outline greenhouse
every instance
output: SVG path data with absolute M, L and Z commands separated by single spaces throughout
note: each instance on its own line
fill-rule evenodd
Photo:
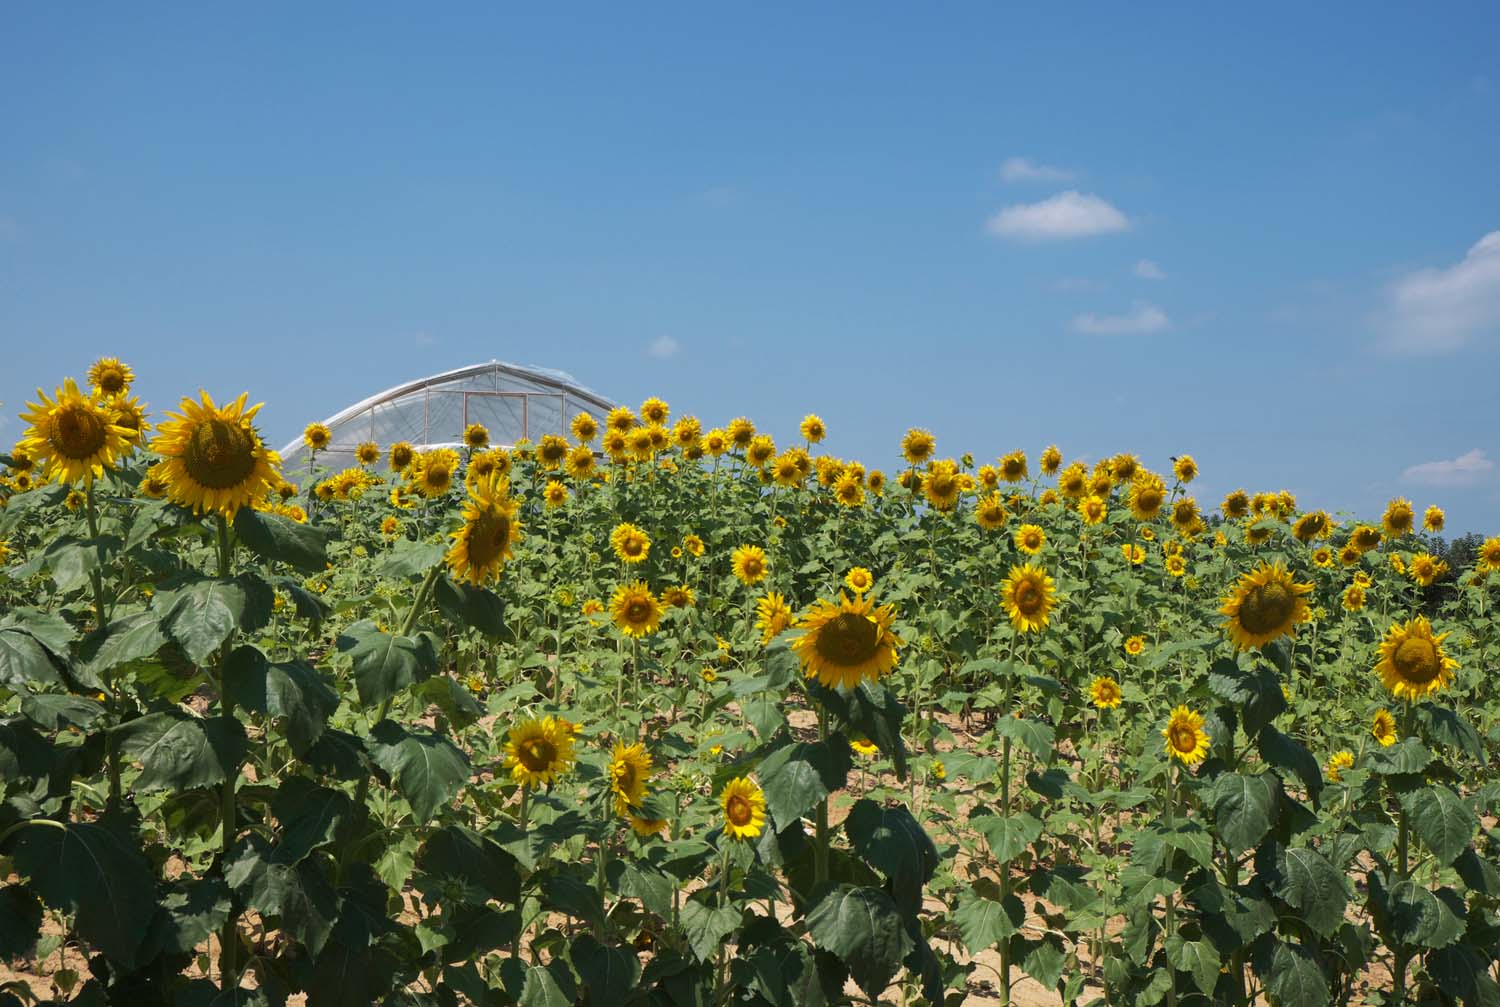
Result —
M 523 439 L 535 440 L 546 434 L 566 434 L 573 417 L 583 411 L 601 418 L 616 404 L 580 384 L 566 372 L 493 360 L 406 382 L 356 402 L 322 421 L 333 434 L 328 448 L 319 455 L 332 466 L 352 464 L 356 447 L 369 440 L 383 446 L 404 440 L 419 448 L 461 445 L 464 429 L 477 422 L 487 427 L 492 444 L 508 447 Z M 305 460 L 305 446 L 300 436 L 282 449 L 281 455 L 287 470 L 299 469 Z

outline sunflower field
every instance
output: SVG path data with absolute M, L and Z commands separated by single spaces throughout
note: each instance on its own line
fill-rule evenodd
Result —
M 156 418 L 132 395 L 130 367 L 109 358 L 26 406 L 0 491 L 0 1005 L 650 1005 L 780 1007 L 844 1004 L 1500 1004 L 1500 710 L 1489 684 L 1500 642 L 1500 536 L 1463 553 L 1442 540 L 1443 511 L 1399 499 L 1369 522 L 1302 509 L 1288 492 L 1239 492 L 1199 502 L 1192 457 L 1163 460 L 1160 474 L 1129 453 L 1085 464 L 1050 448 L 977 464 L 911 429 L 889 474 L 823 453 L 824 422 L 808 415 L 794 444 L 778 444 L 743 417 L 710 429 L 653 398 L 529 443 L 495 447 L 477 425 L 454 447 L 362 444 L 352 468 L 323 465 L 328 429 L 308 426 L 306 470 L 287 472 L 256 429 L 259 406 L 201 395 Z

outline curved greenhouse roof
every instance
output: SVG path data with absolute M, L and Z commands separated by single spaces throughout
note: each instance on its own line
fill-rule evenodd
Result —
M 383 447 L 404 440 L 419 448 L 461 445 L 464 428 L 478 422 L 488 428 L 492 444 L 509 447 L 521 439 L 535 440 L 545 434 L 567 434 L 573 416 L 588 411 L 601 419 L 616 404 L 583 386 L 565 372 L 491 360 L 404 383 L 353 404 L 322 421 L 333 434 L 328 448 L 319 454 L 333 465 L 352 464 L 357 445 L 371 440 Z M 280 451 L 286 469 L 293 470 L 305 460 L 305 446 L 300 436 Z

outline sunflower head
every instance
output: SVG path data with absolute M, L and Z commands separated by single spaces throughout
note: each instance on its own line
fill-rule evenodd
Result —
M 1429 532 L 1436 533 L 1441 532 L 1445 525 L 1445 513 L 1442 508 L 1436 505 L 1429 505 L 1424 512 L 1423 521 L 1423 529 Z
M 586 411 L 575 414 L 571 422 L 570 428 L 574 438 L 582 444 L 586 444 L 593 441 L 599 431 L 598 423 L 592 415 Z
M 660 602 L 643 581 L 620 585 L 615 591 L 611 601 L 611 615 L 615 624 L 624 635 L 634 638 L 642 638 L 657 631 L 664 610 Z
M 793 624 L 793 614 L 784 596 L 776 592 L 769 592 L 756 601 L 756 627 L 760 632 L 762 645 L 768 644 L 773 639 Z
M 842 593 L 838 601 L 819 599 L 797 623 L 804 631 L 791 645 L 801 661 L 805 675 L 829 688 L 852 689 L 865 680 L 876 681 L 888 674 L 897 663 L 902 642 L 892 629 L 896 614 L 889 604 L 877 607 L 869 596 L 852 599 Z
M 1355 759 L 1352 752 L 1344 749 L 1331 755 L 1327 768 L 1327 778 L 1332 782 L 1340 782 L 1342 772 L 1353 767 Z
M 1312 583 L 1296 583 L 1291 574 L 1279 564 L 1262 563 L 1260 567 L 1243 575 L 1229 595 L 1224 600 L 1220 612 L 1227 617 L 1224 625 L 1237 650 L 1247 650 L 1267 644 L 1283 636 L 1293 634 L 1296 624 L 1310 619 L 1310 612 L 1304 596 L 1312 591 Z
M 693 607 L 696 602 L 696 595 L 692 588 L 686 585 L 668 586 L 662 591 L 661 600 L 667 608 L 673 608 L 684 609 Z
M 648 558 L 651 545 L 651 540 L 647 534 L 632 523 L 625 522 L 617 525 L 610 535 L 611 547 L 617 557 L 623 562 L 629 564 L 640 564 Z
M 546 434 L 541 439 L 537 447 L 536 456 L 539 463 L 545 470 L 554 471 L 560 468 L 567 457 L 570 447 L 566 439 L 559 435 L 553 434 Z
M 471 489 L 462 511 L 464 522 L 451 536 L 453 543 L 446 557 L 447 564 L 454 577 L 477 585 L 497 580 L 501 575 L 505 562 L 513 557 L 513 547 L 522 537 L 517 514 L 519 504 L 508 495 L 505 482 L 497 475 Z
M 1117 708 L 1121 701 L 1121 691 L 1119 685 L 1113 678 L 1106 676 L 1095 677 L 1090 686 L 1090 700 L 1097 709 L 1110 709 Z
M 1371 732 L 1372 737 L 1383 747 L 1388 747 L 1398 741 L 1398 735 L 1394 716 L 1387 709 L 1379 709 L 1372 719 Z
M 1166 500 L 1166 492 L 1164 484 L 1158 476 L 1142 471 L 1132 481 L 1127 501 L 1132 514 L 1138 521 L 1147 522 L 1154 520 L 1160 512 Z
M 975 510 L 975 520 L 980 527 L 988 531 L 997 531 L 1006 525 L 1009 516 L 1000 493 L 996 492 L 987 496 L 978 503 Z
M 379 445 L 372 441 L 366 441 L 359 444 L 356 449 L 356 459 L 362 465 L 371 465 L 378 461 L 380 453 Z
M 490 439 L 489 430 L 482 424 L 477 422 L 468 425 L 465 429 L 463 435 L 463 441 L 466 447 L 477 450 L 487 447 Z
M 1411 502 L 1403 498 L 1394 498 L 1388 504 L 1382 520 L 1383 529 L 1386 535 L 1391 538 L 1398 538 L 1409 534 L 1413 529 L 1415 517 Z
M 935 438 L 931 433 L 923 429 L 911 428 L 903 437 L 901 445 L 903 457 L 912 465 L 921 465 L 930 459 L 935 451 Z
M 1095 495 L 1090 495 L 1079 501 L 1078 510 L 1080 516 L 1085 524 L 1090 526 L 1097 525 L 1103 522 L 1107 516 L 1108 510 L 1106 498 Z
M 1409 621 L 1392 625 L 1378 648 L 1378 660 L 1375 670 L 1386 687 L 1398 698 L 1413 702 L 1419 701 L 1436 692 L 1451 682 L 1460 663 L 1447 656 L 1443 643 L 1448 634 L 1434 634 L 1426 617 L 1418 616 Z
M 1019 550 L 1030 555 L 1038 555 L 1046 544 L 1046 538 L 1045 531 L 1039 526 L 1034 524 L 1023 524 L 1016 532 L 1014 536 L 1014 543 Z
M 822 419 L 814 414 L 808 414 L 802 421 L 799 428 L 806 441 L 810 444 L 820 443 L 826 437 L 826 428 Z
M 732 554 L 731 563 L 734 576 L 746 585 L 753 585 L 764 579 L 768 570 L 768 561 L 763 549 L 757 545 L 745 544 L 735 549 Z
M 1046 627 L 1050 620 L 1050 613 L 1055 603 L 1055 587 L 1053 579 L 1040 567 L 1028 563 L 1012 567 L 1002 587 L 1002 604 L 1017 632 L 1038 632 Z
M 1195 459 L 1190 455 L 1183 454 L 1173 459 L 1173 471 L 1178 481 L 1185 484 L 1195 480 L 1199 470 Z
M 1162 731 L 1168 755 L 1190 766 L 1198 764 L 1206 756 L 1211 740 L 1204 730 L 1204 717 L 1183 704 L 1172 711 L 1167 727 Z
M 623 816 L 640 806 L 646 795 L 653 762 L 643 743 L 637 742 L 627 746 L 617 740 L 614 747 L 609 766 L 609 778 L 616 811 Z
M 641 405 L 640 416 L 648 425 L 663 425 L 667 421 L 670 411 L 668 404 L 660 398 L 652 396 L 646 399 Z
M 1146 647 L 1146 642 L 1143 636 L 1138 635 L 1134 635 L 1127 638 L 1124 642 L 1123 646 L 1126 654 L 1133 657 L 1138 656 L 1143 653 Z
M 304 443 L 311 451 L 316 452 L 327 448 L 331 441 L 331 431 L 326 425 L 320 422 L 315 422 L 307 425 L 304 430 L 303 437 Z
M 854 567 L 849 571 L 844 580 L 845 585 L 856 595 L 862 595 L 868 592 L 873 586 L 873 574 L 865 567 Z
M 87 379 L 94 390 L 101 396 L 110 397 L 121 395 L 127 392 L 134 379 L 132 368 L 113 357 L 104 357 L 97 360 L 89 369 Z
M 164 458 L 163 474 L 168 483 L 168 495 L 180 505 L 201 513 L 214 512 L 231 519 L 241 507 L 251 506 L 276 490 L 283 480 L 279 470 L 280 458 L 264 445 L 252 421 L 260 406 L 245 408 L 246 395 L 219 407 L 206 392 L 200 392 L 201 401 L 182 399 L 182 414 L 168 413 L 169 421 L 160 424 L 152 448 Z
M 567 721 L 549 716 L 545 718 L 522 720 L 509 730 L 504 748 L 504 768 L 509 771 L 514 781 L 520 785 L 533 788 L 551 784 L 573 764 L 576 759 L 574 733 Z
M 43 481 L 73 484 L 90 483 L 131 451 L 139 432 L 118 424 L 118 414 L 112 403 L 95 394 L 83 394 L 70 377 L 56 391 L 55 399 L 50 398 L 39 388 L 37 392 L 40 402 L 27 404 L 29 411 L 21 414 L 21 418 L 30 424 L 19 445 L 25 458 L 42 466 Z
M 749 778 L 737 777 L 727 782 L 719 797 L 725 820 L 724 831 L 729 838 L 736 840 L 748 840 L 757 838 L 764 829 L 766 821 L 766 801 L 761 788 Z
M 1027 479 L 1029 474 L 1027 457 L 1024 451 L 1015 450 L 999 459 L 999 477 L 1009 483 L 1018 483 Z
M 865 494 L 862 479 L 851 472 L 845 471 L 835 482 L 832 489 L 835 500 L 842 506 L 848 508 L 858 508 L 864 504 Z

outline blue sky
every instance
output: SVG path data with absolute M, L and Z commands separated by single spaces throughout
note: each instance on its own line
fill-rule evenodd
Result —
M 655 393 L 713 423 L 743 413 L 782 437 L 811 409 L 826 418 L 831 452 L 889 466 L 907 425 L 932 428 L 944 453 L 990 456 L 1057 443 L 1070 458 L 1133 450 L 1156 468 L 1183 450 L 1199 458 L 1206 503 L 1232 488 L 1294 490 L 1304 504 L 1375 515 L 1392 494 L 1446 506 L 1452 530 L 1500 531 L 1500 60 L 1500 7 L 1480 5 L 1073 6 L 917 5 L 512 8 L 269 4 L 252 9 L 11 6 L 0 33 L 0 440 L 14 440 L 25 399 L 109 352 L 129 361 L 154 412 L 199 388 L 266 401 L 261 428 L 278 445 L 310 420 L 403 379 L 489 358 L 556 367 L 625 402 Z

